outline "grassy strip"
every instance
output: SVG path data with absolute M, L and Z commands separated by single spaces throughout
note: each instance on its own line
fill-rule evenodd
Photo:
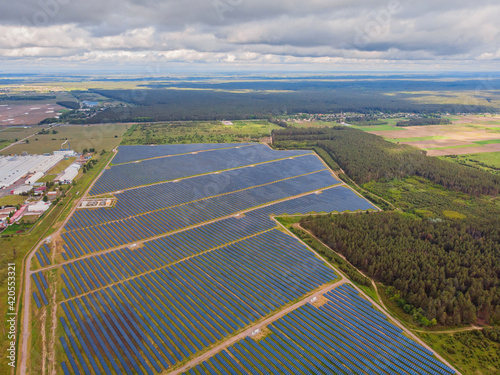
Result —
M 462 148 L 475 147 L 479 147 L 475 144 L 468 144 L 464 145 L 462 145 L 446 146 L 440 147 L 426 148 L 423 150 L 434 150 L 451 149 Z
M 6 274 L 7 270 L 6 264 L 10 262 L 15 263 L 17 272 L 16 276 L 17 296 L 17 300 L 19 311 L 21 311 L 21 304 L 23 296 L 22 274 L 21 270 L 23 269 L 25 256 L 33 249 L 40 240 L 54 233 L 70 212 L 76 200 L 80 198 L 83 192 L 95 178 L 113 154 L 109 152 L 101 157 L 95 167 L 85 174 L 80 173 L 78 177 L 76 185 L 72 186 L 67 192 L 66 197 L 44 214 L 41 220 L 37 222 L 28 234 L 5 236 L 0 237 L 0 246 L 3 250 L 0 254 L 0 294 L 6 296 L 7 294 Z M 9 374 L 11 369 L 8 365 L 6 356 L 2 356 L 0 360 L 0 373 L 5 374 Z M 0 316 L 4 316 L 4 327 L 6 327 L 6 321 L 7 305 L 1 302 L 0 307 Z M 19 350 L 20 320 L 22 315 L 18 315 L 17 345 Z M 8 341 L 4 340 L 0 347 L 6 353 Z
M 394 142 L 412 142 L 423 141 L 434 140 L 449 139 L 449 137 L 443 136 L 424 136 L 420 137 L 400 138 L 387 139 Z
M 477 141 L 473 141 L 473 143 L 481 145 L 496 144 L 500 143 L 500 139 L 495 139 L 491 140 Z

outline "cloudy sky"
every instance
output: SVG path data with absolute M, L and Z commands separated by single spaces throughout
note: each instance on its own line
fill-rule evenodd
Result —
M 160 66 L 173 68 L 229 70 L 235 69 L 272 70 L 411 70 L 497 71 L 500 60 L 500 5 L 498 0 L 287 0 L 28 0 L 17 1 L 0 0 L 0 71 L 48 69 L 89 69 L 102 68 L 122 70 L 135 68 L 149 70 L 151 74 Z

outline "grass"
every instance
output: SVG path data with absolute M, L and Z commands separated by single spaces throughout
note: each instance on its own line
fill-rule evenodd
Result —
M 45 175 L 40 179 L 36 182 L 50 182 L 54 180 L 57 176 L 58 175 L 54 175 L 50 174 L 49 175 Z
M 21 290 L 21 271 L 25 254 L 29 252 L 40 240 L 52 234 L 57 230 L 69 213 L 76 200 L 80 198 L 83 192 L 96 177 L 113 154 L 109 152 L 104 155 L 99 157 L 98 162 L 95 167 L 85 174 L 80 174 L 77 178 L 76 186 L 72 186 L 67 193 L 65 198 L 58 204 L 53 206 L 33 227 L 29 234 L 10 236 L 0 236 L 0 248 L 3 250 L 0 253 L 0 294 L 5 296 L 7 288 L 6 281 L 7 263 L 12 262 L 16 264 L 16 292 L 19 308 L 21 308 L 22 295 Z M 5 374 L 10 373 L 10 368 L 7 364 L 7 359 L 5 355 L 0 358 L 0 373 Z M 0 316 L 6 317 L 6 304 L 0 303 Z M 0 349 L 5 352 L 7 347 L 7 339 L 0 344 Z M 20 321 L 18 319 L 18 338 L 17 343 L 19 348 Z M 4 320 L 4 329 L 6 326 L 6 320 Z
M 448 210 L 444 210 L 443 213 L 443 214 L 446 218 L 451 219 L 461 220 L 466 218 L 466 215 L 460 213 L 455 211 Z
M 354 126 L 354 125 L 351 127 L 358 129 L 371 132 L 376 131 L 393 131 L 397 130 L 404 131 L 408 130 L 406 129 L 388 124 L 389 125 L 384 125 L 364 126 Z
M 475 141 L 472 143 L 483 145 L 493 144 L 497 144 L 500 143 L 500 139 L 494 139 L 492 140 L 476 141 Z
M 423 141 L 434 140 L 449 139 L 449 137 L 443 136 L 422 136 L 422 137 L 402 138 L 398 138 L 388 139 L 394 142 L 412 142 Z
M 25 151 L 31 154 L 38 154 L 49 153 L 60 148 L 61 144 L 67 139 L 70 143 L 72 149 L 78 152 L 82 152 L 85 149 L 95 148 L 98 152 L 103 149 L 109 151 L 119 144 L 122 136 L 126 130 L 127 125 L 117 124 L 99 125 L 90 126 L 76 125 L 60 126 L 52 128 L 58 132 L 57 134 L 50 134 L 36 135 L 29 139 L 29 143 L 18 144 L 13 146 L 2 152 L 2 154 L 20 154 Z
M 23 204 L 26 199 L 27 198 L 19 195 L 7 195 L 1 198 L 0 199 L 0 207 L 3 206 L 15 206 L 19 204 Z
M 475 147 L 479 147 L 475 144 L 466 144 L 464 145 L 463 145 L 445 146 L 441 147 L 425 148 L 424 150 L 434 150 L 451 149 L 460 148 Z
M 72 164 L 77 158 L 75 157 L 70 157 L 61 161 L 46 173 L 46 175 L 53 175 L 57 176 L 59 174 Z
M 5 128 L 0 131 L 0 150 L 8 146 L 17 140 L 20 140 L 25 138 L 38 132 L 42 128 L 35 126 L 30 128 L 16 127 Z M 6 149 L 7 155 L 9 153 Z M 10 147 L 8 150 L 10 151 Z
M 487 215 L 489 216 L 500 215 L 500 200 L 497 199 L 493 200 L 487 197 L 471 197 L 462 193 L 447 190 L 438 185 L 433 184 L 424 178 L 418 177 L 414 177 L 401 180 L 394 180 L 387 182 L 372 182 L 361 185 L 367 190 L 389 201 L 409 215 L 413 215 L 417 217 L 446 218 L 442 211 L 454 211 L 466 216 L 470 219 L 481 218 Z
M 500 344 L 492 341 L 487 338 L 479 331 L 468 331 L 466 332 L 447 334 L 437 334 L 431 333 L 419 334 L 424 341 L 447 360 L 451 363 L 463 374 L 491 375 L 500 373 Z
M 227 126 L 218 121 L 208 122 L 171 122 L 133 125 L 126 133 L 121 144 L 125 145 L 142 144 L 164 144 L 187 143 L 222 143 L 258 141 L 263 137 L 269 137 L 272 130 L 280 127 L 270 123 L 266 120 L 246 120 L 244 121 L 233 121 L 233 125 Z
M 500 174 L 500 152 L 488 152 L 486 153 L 472 154 L 452 156 L 445 157 L 446 160 L 488 171 L 493 173 Z

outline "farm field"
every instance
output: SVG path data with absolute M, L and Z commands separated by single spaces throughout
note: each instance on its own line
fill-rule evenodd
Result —
M 440 156 L 495 152 L 500 151 L 500 116 L 458 116 L 450 117 L 452 124 L 448 125 L 435 125 L 403 127 L 398 127 L 390 125 L 371 126 L 359 126 L 358 128 L 383 137 L 392 142 L 407 144 L 426 150 L 428 155 L 433 156 Z
M 147 150 L 119 147 L 115 161 L 119 162 L 104 171 L 94 188 L 108 180 L 107 174 L 138 176 L 128 188 L 123 185 L 104 190 L 106 197 L 114 196 L 116 201 L 112 208 L 77 208 L 60 234 L 56 234 L 36 251 L 30 279 L 33 332 L 40 332 L 41 322 L 48 315 L 54 328 L 43 331 L 50 337 L 37 336 L 31 340 L 31 352 L 42 349 L 57 362 L 55 368 L 57 374 L 106 373 L 159 373 L 176 369 L 238 334 L 313 295 L 325 292 L 325 298 L 335 298 L 334 284 L 344 282 L 341 276 L 301 242 L 280 228 L 270 216 L 314 213 L 377 210 L 372 204 L 356 194 L 337 179 L 317 156 L 308 151 L 275 151 L 262 144 L 228 145 L 147 146 Z M 381 349 L 368 340 L 344 350 L 332 340 L 344 327 L 321 337 L 333 348 L 337 348 L 351 365 L 358 366 L 367 349 L 373 356 L 374 367 L 387 362 L 390 368 L 407 368 L 413 360 L 424 373 L 452 373 L 436 360 L 430 352 L 406 338 L 379 313 L 370 310 L 366 301 L 349 294 L 346 304 L 353 312 L 376 320 L 383 331 L 376 339 L 385 339 L 388 347 Z M 285 326 L 306 314 L 316 314 L 309 323 L 313 330 L 323 330 L 322 316 L 330 311 L 311 312 L 307 305 L 282 318 Z M 31 357 L 28 369 L 40 368 L 44 355 Z M 318 358 L 322 369 L 336 367 L 331 357 Z M 292 357 L 280 360 L 286 368 L 294 368 L 296 360 Z M 152 171 L 168 171 L 154 180 Z M 365 334 L 358 328 L 354 328 L 353 337 Z M 402 353 L 397 345 L 404 345 L 409 354 Z M 354 293 L 340 286 L 339 293 Z M 318 356 L 316 348 L 306 358 Z M 301 332 L 297 340 L 306 340 Z M 53 346 L 49 345 L 50 338 L 55 339 Z M 361 370 L 370 373 L 365 365 Z M 431 372 L 437 368 L 445 372 Z
M 33 102 L 30 104 L 0 104 L 0 125 L 36 125 L 41 121 L 47 118 L 55 117 L 59 111 L 63 110 L 65 108 L 55 103 L 39 103 Z
M 49 153 L 59 149 L 62 143 L 66 140 L 70 142 L 71 148 L 77 152 L 81 152 L 85 149 L 95 148 L 98 151 L 105 149 L 109 151 L 119 144 L 122 136 L 127 129 L 128 125 L 114 124 L 108 124 L 104 125 L 87 126 L 77 125 L 62 125 L 51 128 L 49 134 L 37 134 L 29 139 L 29 143 L 16 144 L 3 151 L 2 154 L 20 154 L 25 151 L 31 154 L 38 154 Z M 53 135 L 52 131 L 58 132 Z

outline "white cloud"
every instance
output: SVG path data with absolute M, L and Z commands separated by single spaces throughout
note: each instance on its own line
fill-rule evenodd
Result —
M 72 0 L 25 0 L 22 4 L 10 1 L 0 15 L 0 63 L 15 60 L 25 61 L 58 58 L 61 63 L 67 61 L 85 63 L 106 62 L 147 64 L 149 60 L 168 62 L 172 61 L 190 63 L 194 62 L 232 65 L 243 64 L 318 64 L 322 65 L 353 64 L 372 66 L 379 64 L 412 64 L 412 61 L 442 67 L 448 64 L 477 66 L 499 58 L 500 40 L 500 4 L 489 0 L 474 1 L 456 0 L 453 4 L 424 0 L 418 2 L 407 0 L 369 0 L 353 2 L 346 0 L 312 0 L 307 2 L 296 0 L 219 0 L 228 5 L 222 19 L 210 0 L 159 1 L 153 0 L 90 0 L 83 2 Z

